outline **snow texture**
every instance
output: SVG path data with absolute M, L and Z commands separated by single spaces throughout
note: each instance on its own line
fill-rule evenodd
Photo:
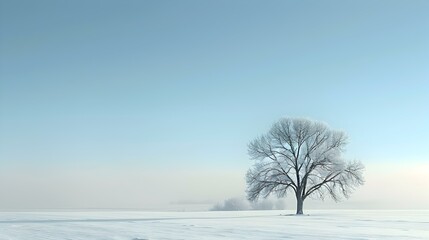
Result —
M 229 212 L 86 212 L 6 212 L 0 213 L 0 240 L 53 240 L 68 239 L 73 240 L 92 239 L 109 240 L 186 239 L 190 240 L 197 239 L 266 239 L 429 239 L 429 210 L 394 210 L 390 211 L 378 210 L 333 210 L 306 210 L 311 215 L 296 216 L 284 211 L 251 211 Z

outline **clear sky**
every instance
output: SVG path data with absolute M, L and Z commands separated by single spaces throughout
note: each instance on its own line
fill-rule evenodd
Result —
M 142 207 L 143 198 L 148 198 L 140 184 L 170 186 L 155 176 L 167 176 L 172 182 L 180 180 L 186 188 L 167 196 L 159 194 L 161 186 L 149 191 L 154 203 L 167 197 L 177 201 L 192 199 L 192 193 L 197 194 L 196 201 L 219 199 L 243 193 L 244 172 L 252 165 L 247 156 L 247 142 L 267 131 L 273 122 L 282 117 L 306 117 L 328 123 L 332 128 L 344 130 L 349 137 L 347 157 L 361 160 L 371 172 L 379 166 L 407 166 L 413 169 L 429 165 L 429 0 L 332 1 L 105 1 L 1 1 L 0 6 L 0 169 L 11 183 L 20 174 L 35 178 L 42 172 L 69 172 L 48 178 L 43 174 L 37 178 L 71 191 L 61 181 L 70 182 L 89 176 L 87 180 L 71 183 L 74 187 L 85 185 L 87 192 L 81 194 L 89 201 L 69 206 L 88 207 L 97 205 L 95 189 L 119 189 L 135 197 L 134 202 L 103 200 L 106 207 Z M 203 195 L 198 186 L 190 187 L 194 181 L 218 190 Z M 235 179 L 239 182 L 234 189 L 224 189 Z M 10 185 L 3 182 L 0 191 L 5 192 Z

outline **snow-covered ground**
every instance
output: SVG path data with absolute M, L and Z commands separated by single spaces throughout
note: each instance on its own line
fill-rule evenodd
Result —
M 0 213 L 0 240 L 12 240 L 57 240 L 66 239 L 71 240 L 92 239 L 108 240 L 112 239 L 131 240 L 154 239 L 284 239 L 429 239 L 429 210 L 413 210 L 395 211 L 375 210 L 307 210 L 308 216 L 295 216 L 286 211 L 255 211 L 233 212 L 83 212 L 6 212 Z

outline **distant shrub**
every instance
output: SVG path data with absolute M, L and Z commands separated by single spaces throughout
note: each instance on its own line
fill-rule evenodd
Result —
M 211 210 L 212 211 L 238 211 L 249 210 L 250 208 L 249 202 L 240 198 L 231 198 L 224 201 L 225 202 L 215 204 Z
M 250 202 L 244 199 L 240 198 L 230 198 L 223 201 L 224 202 L 217 203 L 209 210 L 214 211 L 233 211 L 256 210 L 281 210 L 285 209 L 286 205 L 284 200 L 282 199 L 265 199 L 260 201 L 254 202 Z

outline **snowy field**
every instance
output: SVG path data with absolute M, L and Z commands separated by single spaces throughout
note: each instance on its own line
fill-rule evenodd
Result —
M 69 240 L 94 239 L 107 240 L 111 239 L 126 240 L 159 239 L 281 239 L 429 239 L 429 211 L 392 211 L 376 210 L 372 211 L 352 210 L 307 210 L 308 216 L 294 216 L 285 211 L 255 211 L 233 212 L 83 212 L 6 212 L 0 213 L 0 240 L 7 240 Z

